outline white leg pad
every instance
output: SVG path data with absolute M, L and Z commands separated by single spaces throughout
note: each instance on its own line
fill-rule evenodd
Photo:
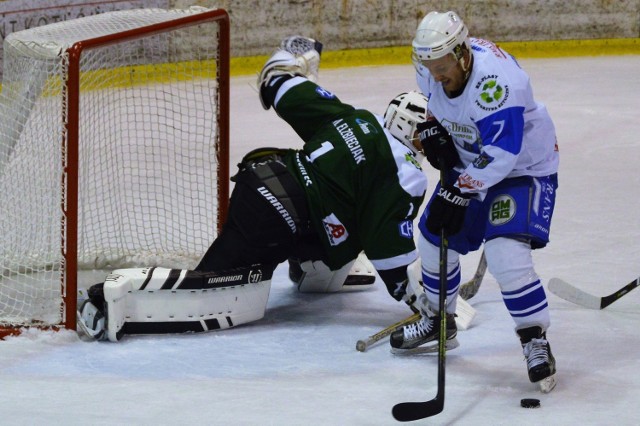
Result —
M 373 265 L 363 252 L 361 252 L 352 264 L 347 277 L 343 285 L 348 288 L 355 288 L 362 289 L 374 284 L 376 279 L 376 272 Z
M 117 341 L 125 334 L 149 334 L 183 332 L 198 332 L 227 328 L 261 319 L 265 312 L 271 285 L 271 275 L 263 278 L 261 270 L 248 268 L 229 271 L 220 274 L 158 268 L 118 269 L 108 276 L 104 285 L 104 296 L 107 303 L 107 334 L 110 341 Z
M 305 293 L 329 293 L 336 292 L 341 290 L 355 260 L 333 272 L 323 261 L 306 261 L 301 263 L 300 266 L 303 272 L 303 276 L 298 286 L 299 291 Z
M 298 285 L 298 291 L 306 293 L 330 293 L 340 291 L 344 289 L 359 289 L 368 288 L 375 283 L 376 276 L 375 269 L 364 253 L 362 251 L 356 259 L 350 262 L 338 270 L 332 271 L 323 261 L 305 261 L 300 264 L 303 274 Z
M 470 326 L 472 322 L 476 315 L 476 311 L 468 302 L 463 299 L 458 295 L 456 299 L 457 299 L 456 310 L 456 324 L 459 330 L 467 330 Z

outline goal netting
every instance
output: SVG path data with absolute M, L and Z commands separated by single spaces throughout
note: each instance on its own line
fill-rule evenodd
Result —
M 194 7 L 183 10 L 143 9 L 111 12 L 12 33 L 4 41 L 4 63 L 0 109 L 0 329 L 6 330 L 24 326 L 57 326 L 75 328 L 77 271 L 142 266 L 193 268 L 214 239 L 225 212 L 228 189 L 228 149 L 229 19 L 225 11 Z

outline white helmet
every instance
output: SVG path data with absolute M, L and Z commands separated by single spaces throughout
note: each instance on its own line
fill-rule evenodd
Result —
M 416 91 L 399 94 L 390 102 L 384 115 L 384 120 L 385 126 L 394 137 L 412 150 L 420 161 L 423 157 L 423 153 L 416 148 L 413 143 L 416 137 L 416 128 L 417 124 L 426 120 L 426 115 L 428 100 L 424 95 Z
M 467 41 L 468 33 L 468 29 L 457 13 L 452 11 L 441 13 L 433 11 L 426 15 L 419 24 L 417 28 L 415 37 L 412 43 L 412 57 L 419 62 L 420 61 L 437 59 L 445 56 L 450 53 L 454 53 L 458 61 L 460 58 L 454 49 Z

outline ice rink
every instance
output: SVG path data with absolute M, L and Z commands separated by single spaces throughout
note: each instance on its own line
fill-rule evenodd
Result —
M 437 355 L 399 357 L 391 354 L 386 340 L 364 353 L 355 351 L 355 342 L 410 314 L 405 305 L 393 301 L 380 281 L 368 291 L 318 295 L 300 294 L 288 279 L 286 267 L 281 265 L 274 276 L 266 317 L 259 322 L 224 331 L 197 335 L 126 338 L 118 344 L 79 341 L 73 332 L 32 332 L 0 342 L 0 424 L 13 425 L 394 425 L 390 410 L 397 402 L 430 400 L 436 393 Z M 537 270 L 544 283 L 557 276 L 597 296 L 610 294 L 640 275 L 640 56 L 520 60 L 521 65 L 530 73 L 536 99 L 546 104 L 556 126 L 561 157 L 558 194 L 549 247 L 534 254 Z M 588 310 L 548 294 L 553 322 L 548 334 L 557 363 L 559 384 L 551 394 L 542 394 L 528 381 L 522 351 L 495 281 L 488 273 L 478 294 L 470 302 L 478 312 L 470 329 L 458 333 L 460 347 L 447 354 L 446 399 L 443 413 L 415 424 L 452 425 L 637 425 L 640 417 L 640 290 L 636 290 L 604 310 Z M 231 88 L 231 170 L 246 151 L 261 146 L 297 147 L 301 144 L 292 130 L 271 111 L 263 111 L 253 86 L 255 77 L 234 77 Z M 417 88 L 411 65 L 321 70 L 319 83 L 345 101 L 381 114 L 395 94 Z M 463 257 L 463 282 L 473 275 L 480 253 Z M 541 409 L 522 409 L 518 402 L 527 396 L 541 399 Z M 430 195 L 438 175 L 425 163 Z

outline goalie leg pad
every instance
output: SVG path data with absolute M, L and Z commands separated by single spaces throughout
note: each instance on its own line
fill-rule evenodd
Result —
M 93 304 L 91 300 L 85 299 L 78 307 L 77 316 L 78 314 L 77 322 L 78 330 L 80 331 L 90 338 L 97 340 L 106 340 L 106 333 L 105 318 L 103 313 L 100 308 Z
M 290 277 L 298 286 L 299 291 L 305 293 L 329 293 L 352 289 L 362 289 L 374 284 L 376 278 L 375 274 L 375 270 L 373 266 L 363 253 L 360 253 L 358 257 L 337 270 L 333 271 L 322 261 L 308 261 L 300 262 L 294 259 L 290 259 L 289 263 L 290 267 Z
M 345 288 L 363 288 L 363 286 L 369 286 L 375 284 L 376 277 L 375 268 L 363 252 L 361 252 L 353 263 L 350 269 L 344 284 Z
M 106 304 L 107 336 L 110 341 L 118 341 L 126 334 L 148 334 L 194 332 L 200 332 L 227 328 L 261 319 L 265 312 L 271 284 L 271 272 L 263 274 L 261 269 L 253 268 L 240 268 L 223 273 L 201 272 L 160 268 L 125 269 L 117 270 L 108 276 L 104 285 L 104 295 Z
M 301 271 L 297 282 L 299 291 L 303 293 L 330 293 L 339 291 L 342 289 L 351 267 L 355 261 L 350 262 L 338 270 L 332 271 L 322 260 L 312 261 L 311 260 L 298 263 Z

